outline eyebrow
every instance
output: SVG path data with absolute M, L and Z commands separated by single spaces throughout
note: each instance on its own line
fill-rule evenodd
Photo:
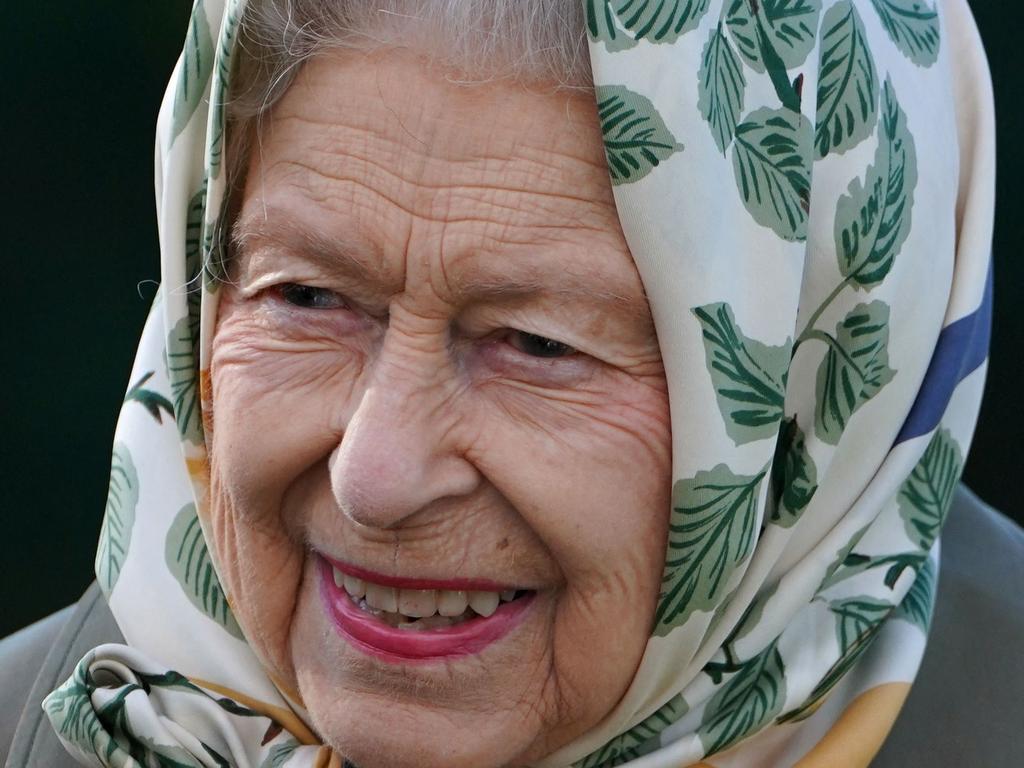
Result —
M 273 216 L 273 224 L 268 217 L 239 219 L 232 229 L 230 237 L 232 252 L 243 264 L 253 242 L 277 245 L 327 271 L 370 284 L 391 294 L 401 292 L 404 284 L 388 273 L 365 243 L 358 239 L 326 233 L 300 226 L 281 212 Z M 591 274 L 586 276 L 563 268 L 556 277 L 533 275 L 448 275 L 450 283 L 457 293 L 478 300 L 486 299 L 505 300 L 526 299 L 537 295 L 569 300 L 596 301 L 619 314 L 653 327 L 653 322 L 645 294 L 633 297 L 612 287 L 596 288 L 595 283 L 614 286 L 614 277 Z
M 356 239 L 327 234 L 298 225 L 283 213 L 274 215 L 274 224 L 269 221 L 269 216 L 240 218 L 232 228 L 230 236 L 231 253 L 243 263 L 251 252 L 253 244 L 272 244 L 283 248 L 323 268 L 329 272 L 350 275 L 377 285 L 393 282 L 380 265 L 380 259 L 374 257 L 364 243 Z

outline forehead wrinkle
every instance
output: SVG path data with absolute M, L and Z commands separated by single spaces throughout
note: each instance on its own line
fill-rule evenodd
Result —
M 365 185 L 377 175 L 376 192 L 382 195 L 387 187 L 389 201 L 405 209 L 416 207 L 392 198 L 403 187 L 425 192 L 439 193 L 476 200 L 497 190 L 506 195 L 518 197 L 516 208 L 521 211 L 523 204 L 539 213 L 559 205 L 591 210 L 589 214 L 596 217 L 615 216 L 615 208 L 603 154 L 590 158 L 582 147 L 568 146 L 562 151 L 530 145 L 518 133 L 509 146 L 499 145 L 504 151 L 495 151 L 496 136 L 489 136 L 486 148 L 475 149 L 438 139 L 426 146 L 381 132 L 380 126 L 312 119 L 302 114 L 275 115 L 282 141 L 287 142 L 290 133 L 306 124 L 317 127 L 316 140 L 303 139 L 302 144 L 316 154 L 317 163 L 303 162 L 290 154 L 283 161 L 328 181 L 353 182 Z M 500 178 L 500 186 L 476 181 L 482 176 Z M 450 144 L 460 147 L 456 154 L 437 154 Z M 590 187 L 598 191 L 598 196 L 580 194 L 577 190 Z M 372 172 L 365 178 L 358 178 L 358 166 Z M 411 214 L 430 216 L 422 211 L 409 210 Z
M 301 82 L 308 98 L 322 104 L 327 113 L 326 122 L 360 130 L 382 138 L 382 117 L 387 124 L 396 128 L 393 142 L 429 154 L 441 145 L 450 149 L 444 161 L 455 162 L 486 158 L 487 150 L 478 151 L 473 144 L 457 140 L 464 134 L 466 115 L 475 116 L 482 107 L 497 110 L 496 117 L 487 129 L 488 143 L 511 140 L 511 147 L 525 158 L 548 166 L 552 154 L 586 165 L 607 183 L 607 169 L 593 94 L 568 91 L 559 93 L 531 89 L 522 83 L 492 82 L 484 89 L 467 88 L 447 81 L 445 77 L 426 77 L 420 84 L 420 98 L 409 102 L 405 80 L 397 74 L 374 66 L 373 87 L 351 90 L 337 88 L 337 71 L 364 70 L 370 59 L 355 59 L 348 54 L 328 51 L 304 64 L 292 90 Z M 535 104 L 552 99 L 561 99 L 559 131 L 522 132 L 507 126 L 506 115 L 531 109 Z M 492 96 L 497 92 L 503 96 L 495 107 Z M 301 106 L 293 106 L 290 112 L 301 113 Z
M 617 223 L 617 213 L 610 193 L 597 198 L 576 192 L 583 184 L 568 182 L 566 173 L 557 174 L 547 167 L 513 158 L 493 158 L 491 163 L 481 159 L 474 161 L 447 161 L 428 157 L 415 173 L 404 173 L 367 153 L 358 152 L 350 145 L 342 148 L 337 144 L 319 151 L 317 164 L 303 163 L 291 158 L 285 162 L 307 173 L 301 185 L 315 191 L 324 183 L 357 185 L 364 193 L 375 195 L 411 216 L 453 224 L 488 219 L 478 211 L 480 203 L 485 203 L 490 211 L 530 217 L 523 225 L 557 229 L 564 225 L 547 223 L 552 216 L 571 211 L 572 219 L 598 228 Z M 478 182 L 482 170 L 498 177 L 489 183 Z M 445 217 L 436 216 L 433 209 L 440 206 L 446 209 Z M 370 170 L 365 178 L 359 178 L 359 170 Z M 495 163 L 504 167 L 495 172 Z

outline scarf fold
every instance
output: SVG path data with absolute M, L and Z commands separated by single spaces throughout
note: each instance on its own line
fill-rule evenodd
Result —
M 986 372 L 992 297 L 990 250 L 994 201 L 994 121 L 989 73 L 966 0 L 583 0 L 598 110 L 619 217 L 653 312 L 669 386 L 673 441 L 673 491 L 666 562 L 653 632 L 637 673 L 623 699 L 600 724 L 538 764 L 538 768 L 785 766 L 859 768 L 870 762 L 899 712 L 924 653 L 940 564 L 939 536 L 974 430 Z M 158 120 L 156 180 L 163 282 L 145 327 L 116 432 L 108 497 L 96 560 L 96 576 L 128 644 L 94 648 L 43 705 L 60 739 L 79 760 L 90 766 L 341 766 L 344 757 L 319 744 L 297 695 L 272 681 L 253 654 L 219 583 L 210 540 L 203 413 L 209 409 L 208 367 L 222 261 L 224 110 L 244 0 L 198 0 Z

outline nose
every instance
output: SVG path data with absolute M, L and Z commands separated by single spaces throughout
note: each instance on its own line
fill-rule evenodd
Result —
M 478 470 L 465 456 L 457 437 L 459 415 L 456 411 L 450 383 L 445 381 L 436 364 L 423 375 L 408 365 L 394 365 L 387 359 L 389 343 L 385 342 L 384 349 L 368 374 L 370 379 L 330 461 L 332 491 L 342 513 L 360 525 L 382 529 L 398 527 L 439 500 L 471 494 L 481 479 Z

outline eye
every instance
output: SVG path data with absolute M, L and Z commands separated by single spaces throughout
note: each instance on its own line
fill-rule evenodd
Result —
M 512 331 L 508 338 L 509 345 L 523 353 L 534 357 L 547 358 L 558 358 L 571 356 L 577 353 L 575 348 L 561 342 L 535 334 L 521 331 Z
M 321 310 L 338 309 L 347 307 L 346 303 L 342 296 L 335 292 L 324 288 L 301 284 L 288 283 L 279 286 L 277 290 L 281 298 L 287 303 L 301 308 Z

